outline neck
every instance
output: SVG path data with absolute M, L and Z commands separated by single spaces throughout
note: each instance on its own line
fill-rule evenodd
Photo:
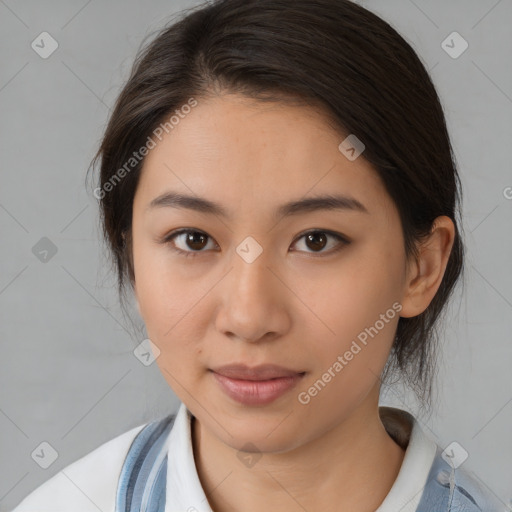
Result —
M 378 400 L 373 406 L 360 408 L 347 419 L 319 437 L 286 452 L 257 454 L 257 464 L 246 466 L 240 463 L 239 450 L 227 445 L 214 436 L 194 418 L 192 422 L 192 436 L 194 456 L 199 478 L 212 509 L 216 512 L 227 512 L 243 510 L 247 512 L 260 511 L 265 508 L 286 511 L 322 510 L 327 512 L 345 510 L 353 512 L 368 512 L 376 510 L 389 492 L 399 472 L 405 452 L 388 434 L 380 418 Z

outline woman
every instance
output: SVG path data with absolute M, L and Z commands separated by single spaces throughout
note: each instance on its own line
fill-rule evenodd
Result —
M 160 33 L 137 57 L 131 76 L 119 96 L 95 160 L 101 160 L 100 181 L 93 194 L 99 199 L 104 233 L 117 269 L 120 295 L 132 290 L 148 333 L 146 348 L 151 348 L 164 377 L 182 402 L 177 414 L 142 425 L 114 439 L 64 469 L 25 499 L 16 510 L 186 511 L 329 510 L 413 512 L 506 510 L 463 466 L 465 451 L 458 443 L 439 448 L 426 434 L 417 419 L 405 410 L 379 406 L 380 386 L 396 373 L 415 391 L 425 411 L 431 407 L 437 324 L 463 268 L 463 247 L 459 230 L 460 186 L 442 109 L 430 77 L 412 49 L 396 31 L 371 12 L 347 0 L 219 0 L 194 10 Z

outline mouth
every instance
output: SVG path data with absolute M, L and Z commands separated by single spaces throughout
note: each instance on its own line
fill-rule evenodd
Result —
M 306 372 L 293 370 L 275 365 L 263 365 L 251 368 L 244 365 L 237 364 L 225 366 L 210 370 L 217 383 L 223 392 L 232 399 L 239 403 L 246 405 L 265 405 L 270 403 L 293 389 L 304 376 Z

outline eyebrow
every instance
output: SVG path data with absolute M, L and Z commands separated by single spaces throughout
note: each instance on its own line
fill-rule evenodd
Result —
M 359 201 L 353 197 L 342 195 L 323 195 L 288 202 L 278 207 L 274 213 L 275 218 L 280 218 L 312 212 L 324 210 L 343 210 L 354 211 L 369 214 L 367 208 Z M 221 205 L 205 198 L 173 192 L 165 192 L 152 200 L 146 207 L 146 211 L 167 207 L 195 210 L 200 213 L 219 216 L 228 219 L 232 219 L 232 215 Z

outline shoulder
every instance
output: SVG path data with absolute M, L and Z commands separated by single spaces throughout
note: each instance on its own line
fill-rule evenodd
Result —
M 114 512 L 116 490 L 119 477 L 127 453 L 138 434 L 149 424 L 145 423 L 134 428 L 108 441 L 73 463 L 67 466 L 29 494 L 12 512 L 61 512 L 72 510 L 76 512 L 102 511 L 107 512 Z
M 448 512 L 454 511 L 461 512 L 479 512 L 483 511 L 502 512 L 508 512 L 509 508 L 493 494 L 478 477 L 475 472 L 456 465 L 453 460 L 438 447 L 422 496 L 417 512 L 437 512 L 441 510 Z

